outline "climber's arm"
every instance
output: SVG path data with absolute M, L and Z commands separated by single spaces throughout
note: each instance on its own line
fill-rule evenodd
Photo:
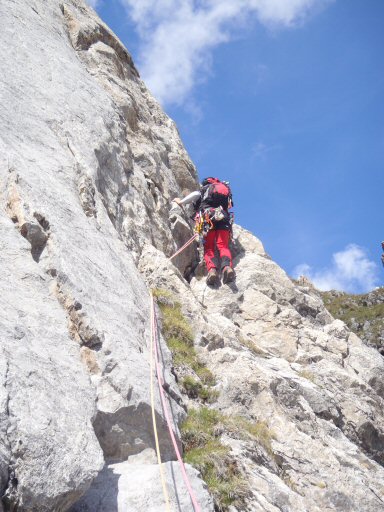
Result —
M 173 199 L 172 203 L 173 202 L 180 206 L 183 206 L 192 202 L 196 202 L 200 197 L 200 195 L 201 195 L 199 191 L 195 191 L 193 192 L 192 192 L 182 199 L 178 198 Z

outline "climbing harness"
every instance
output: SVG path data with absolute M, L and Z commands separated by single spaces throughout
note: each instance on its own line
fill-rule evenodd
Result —
M 208 208 L 202 211 L 198 212 L 195 216 L 195 220 L 194 235 L 181 247 L 169 258 L 170 261 L 185 250 L 191 244 L 198 238 L 202 243 L 210 230 L 214 229 L 214 222 L 224 219 L 226 213 L 229 215 L 229 220 L 231 236 L 232 236 L 232 227 L 234 220 L 234 216 L 233 212 L 226 212 L 225 213 L 224 209 L 220 206 L 216 208 Z
M 186 472 L 184 463 L 181 456 L 173 430 L 168 406 L 163 388 L 164 382 L 162 381 L 159 354 L 159 348 L 158 325 L 153 294 L 151 292 L 151 402 L 153 399 L 153 359 L 155 362 L 157 379 L 160 392 L 160 396 L 163 410 L 170 436 L 180 467 L 184 481 L 190 496 L 195 512 L 202 512 L 194 494 Z M 154 431 L 155 429 L 156 449 L 158 449 L 158 437 L 156 423 L 154 413 L 154 400 L 153 403 L 153 410 L 152 408 Z M 165 482 L 164 480 L 163 490 L 167 505 L 169 507 L 169 497 L 166 488 Z M 158 462 L 161 468 L 160 449 L 158 451 Z
M 200 208 L 193 218 L 195 222 L 194 231 L 194 235 L 179 249 L 169 258 L 170 261 L 183 251 L 198 238 L 204 243 L 204 239 L 211 230 L 215 228 L 216 223 L 227 219 L 227 229 L 229 228 L 232 235 L 232 227 L 234 220 L 234 213 L 227 211 L 233 207 L 231 188 L 230 190 L 229 182 L 222 182 L 216 178 L 209 177 L 204 180 L 201 195 L 201 203 L 195 204 L 195 208 Z
M 215 223 L 220 221 L 224 219 L 227 214 L 230 227 L 230 231 L 232 232 L 232 226 L 234 222 L 234 213 L 225 211 L 222 206 L 214 208 L 212 207 L 206 208 L 196 213 L 195 218 L 195 225 L 194 230 L 200 237 L 205 238 L 210 230 L 215 228 Z

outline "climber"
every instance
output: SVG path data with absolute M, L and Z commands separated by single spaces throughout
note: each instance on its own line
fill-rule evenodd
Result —
M 176 198 L 172 201 L 182 207 L 186 204 L 193 202 L 194 208 L 194 218 L 198 232 L 202 234 L 204 238 L 204 258 L 208 273 L 207 280 L 207 284 L 212 285 L 216 284 L 220 278 L 214 261 L 215 249 L 215 242 L 221 259 L 221 267 L 223 279 L 223 283 L 227 283 L 232 282 L 235 278 L 235 273 L 232 267 L 232 258 L 229 246 L 229 242 L 232 230 L 233 215 L 228 210 L 233 206 L 231 190 L 228 182 L 222 182 L 216 178 L 208 177 L 202 181 L 199 191 L 194 191 L 182 199 Z

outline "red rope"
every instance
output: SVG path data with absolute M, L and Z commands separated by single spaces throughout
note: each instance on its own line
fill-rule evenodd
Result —
M 158 346 L 159 342 L 158 337 L 158 325 L 155 307 L 153 307 L 154 314 L 152 319 L 154 336 L 154 352 L 156 367 L 156 371 L 160 392 L 160 396 L 169 432 L 176 454 L 181 470 L 183 478 L 189 493 L 195 512 L 202 512 L 194 494 L 186 472 L 184 463 L 181 457 L 179 449 L 175 438 L 167 405 L 161 377 L 159 359 Z M 152 300 L 154 304 L 154 299 L 152 295 Z
M 169 260 L 171 260 L 179 254 L 191 244 L 199 235 L 196 232 L 182 247 L 169 258 Z

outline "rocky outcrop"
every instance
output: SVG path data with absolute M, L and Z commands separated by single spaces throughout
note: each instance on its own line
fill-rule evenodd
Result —
M 356 334 L 368 345 L 377 348 L 381 354 L 384 354 L 384 288 L 379 288 L 369 293 L 360 295 L 353 295 L 333 290 L 329 292 L 319 292 L 326 306 L 335 318 L 338 318 L 345 322 L 350 329 Z
M 139 455 L 131 457 L 125 462 L 112 464 L 104 468 L 95 481 L 89 492 L 72 508 L 70 512 L 120 511 L 141 509 L 150 512 L 156 512 L 166 508 L 159 499 L 162 495 L 161 482 L 159 476 L 159 469 L 152 451 L 148 450 L 147 454 L 145 450 Z M 184 511 L 194 511 L 176 462 L 167 462 L 164 466 L 166 487 L 169 491 L 169 498 L 171 510 Z M 187 465 L 188 476 L 194 491 L 199 498 L 199 505 L 203 511 L 212 509 L 212 500 L 205 490 L 196 470 Z
M 164 504 L 157 465 L 150 407 L 149 288 L 165 289 L 175 297 L 191 327 L 198 356 L 212 375 L 215 402 L 204 406 L 221 414 L 213 434 L 225 453 L 224 464 L 235 472 L 239 489 L 226 489 L 225 507 L 234 511 L 321 511 L 341 510 L 378 511 L 383 507 L 384 417 L 383 358 L 327 312 L 320 297 L 310 286 L 298 286 L 268 257 L 259 239 L 236 226 L 233 243 L 237 282 L 212 289 L 206 286 L 195 243 L 171 262 L 168 257 L 191 236 L 189 213 L 176 208 L 168 215 L 171 199 L 197 188 L 197 175 L 173 124 L 146 89 L 125 47 L 81 0 L 16 0 L 0 7 L 3 24 L 1 51 L 0 198 L 1 263 L 0 424 L 0 488 L 4 511 L 93 511 L 99 512 L 159 510 Z M 161 452 L 174 510 L 193 511 L 165 425 L 164 412 L 156 393 L 155 406 Z M 174 420 L 174 432 L 180 445 L 180 426 L 191 407 L 201 407 L 203 398 L 187 397 L 172 366 L 171 353 L 161 337 L 164 387 Z M 197 471 L 187 464 L 187 470 L 203 511 L 213 510 L 213 501 Z M 186 365 L 184 371 L 199 382 L 200 375 Z M 240 433 L 243 424 L 251 434 Z
M 384 430 L 383 395 L 379 377 L 384 369 L 382 357 L 374 350 L 367 348 L 340 320 L 334 320 L 325 308 L 318 294 L 310 287 L 295 286 L 288 277 L 265 253 L 261 243 L 249 233 L 237 226 L 233 247 L 237 277 L 236 283 L 214 289 L 206 286 L 204 278 L 193 278 L 190 286 L 181 281 L 177 271 L 158 253 L 148 254 L 141 259 L 140 267 L 151 286 L 167 286 L 182 302 L 185 314 L 191 319 L 200 348 L 200 355 L 216 377 L 219 394 L 215 408 L 229 416 L 244 418 L 250 422 L 267 425 L 271 441 L 270 452 L 259 452 L 261 447 L 223 432 L 222 441 L 231 447 L 233 456 L 243 469 L 249 484 L 248 496 L 241 510 L 293 510 L 297 511 L 350 510 L 378 511 L 383 507 L 384 495 L 380 481 L 383 477 L 383 434 Z
M 1 319 L 2 330 L 1 343 L 2 392 L 1 407 L 1 481 L 6 509 L 13 509 L 14 503 L 18 503 L 21 510 L 26 509 L 52 510 L 67 507 L 84 492 L 102 467 L 103 459 L 99 444 L 92 426 L 92 420 L 95 414 L 95 394 L 81 360 L 79 348 L 69 335 L 65 312 L 50 290 L 52 279 L 40 269 L 30 254 L 30 244 L 17 233 L 12 222 L 1 215 L 1 250 L 2 272 Z

